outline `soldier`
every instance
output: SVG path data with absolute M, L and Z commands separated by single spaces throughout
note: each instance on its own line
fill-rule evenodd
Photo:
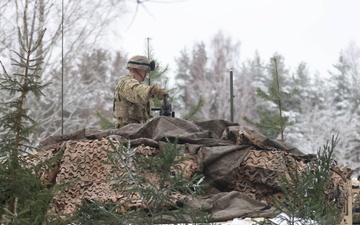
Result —
M 167 91 L 161 88 L 159 85 L 155 84 L 150 86 L 142 84 L 147 74 L 155 68 L 155 61 L 148 62 L 150 61 L 144 56 L 136 55 L 129 60 L 127 64 L 127 69 L 129 69 L 129 74 L 121 78 L 114 92 L 113 115 L 116 119 L 115 127 L 118 128 L 122 127 L 130 123 L 144 123 L 151 117 L 150 99 L 156 97 L 160 100 L 163 100 L 165 94 L 167 96 Z

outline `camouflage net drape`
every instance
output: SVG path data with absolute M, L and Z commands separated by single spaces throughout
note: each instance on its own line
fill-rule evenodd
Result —
M 54 184 L 69 184 L 63 189 L 58 191 L 50 206 L 49 213 L 61 215 L 65 213 L 72 213 L 83 199 L 105 202 L 111 201 L 119 205 L 119 211 L 124 211 L 131 207 L 142 207 L 142 203 L 137 193 L 132 193 L 132 203 L 124 203 L 128 197 L 121 188 L 113 188 L 115 182 L 107 181 L 113 173 L 110 165 L 103 162 L 107 160 L 107 151 L 112 151 L 107 137 L 116 145 L 130 141 L 132 147 L 136 149 L 137 154 L 144 154 L 150 157 L 157 157 L 157 151 L 169 140 L 178 139 L 179 144 L 185 148 L 185 154 L 191 156 L 184 165 L 186 169 L 186 175 L 190 177 L 197 173 L 203 173 L 210 187 L 200 199 L 192 199 L 192 196 L 184 196 L 180 193 L 172 193 L 180 198 L 185 198 L 196 208 L 206 205 L 204 209 L 213 214 L 213 218 L 218 221 L 223 221 L 242 216 L 263 216 L 272 215 L 273 211 L 268 205 L 272 196 L 281 195 L 281 178 L 279 174 L 287 174 L 295 170 L 303 170 L 313 156 L 304 154 L 297 149 L 269 139 L 258 133 L 236 123 L 222 120 L 213 120 L 194 123 L 176 118 L 166 117 L 157 117 L 143 125 L 135 124 L 130 124 L 120 129 L 104 131 L 85 129 L 66 135 L 49 137 L 41 143 L 40 151 L 35 154 L 35 158 L 27 158 L 35 164 L 44 159 L 57 155 L 57 159 L 51 168 L 44 168 L 41 178 L 50 189 Z M 348 191 L 347 186 L 352 172 L 349 168 L 334 165 L 332 169 L 331 187 L 326 194 L 336 200 L 336 206 L 342 208 L 347 202 Z

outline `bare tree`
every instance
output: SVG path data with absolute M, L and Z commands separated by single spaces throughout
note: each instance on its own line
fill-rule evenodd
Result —
M 24 11 L 30 13 L 33 11 L 38 11 L 37 22 L 39 27 L 38 32 L 46 28 L 46 34 L 44 38 L 44 42 L 38 51 L 42 51 L 45 68 L 43 78 L 51 80 L 46 72 L 58 69 L 61 64 L 61 51 L 64 50 L 64 58 L 66 62 L 74 62 L 82 52 L 90 49 L 99 44 L 98 41 L 109 33 L 108 29 L 111 24 L 119 21 L 118 19 L 126 13 L 125 0 L 102 1 L 100 0 L 90 0 L 72 1 L 66 0 L 62 1 L 52 0 L 47 1 L 43 0 L 28 0 L 24 1 L 16 0 L 14 1 L 7 1 L 0 3 L 0 9 L 2 12 L 0 15 L 0 21 L 9 21 L 6 23 L 2 24 L 1 30 L 7 34 L 2 40 L 3 46 L 8 46 L 0 51 L 3 56 L 7 54 L 9 50 L 18 48 L 21 46 L 14 46 L 16 38 L 16 27 L 22 27 L 27 28 L 29 23 L 27 15 L 23 13 Z M 62 38 L 64 38 L 64 44 L 62 47 Z
M 109 110 L 112 101 L 107 97 L 112 95 L 112 87 L 115 85 L 110 74 L 119 68 L 119 64 L 116 68 L 111 66 L 114 62 L 111 57 L 116 57 L 117 63 L 124 65 L 124 60 L 117 54 L 104 53 L 97 62 L 89 60 L 102 54 L 97 50 L 101 44 L 101 39 L 108 35 L 110 25 L 119 21 L 126 11 L 124 0 L 103 1 L 99 0 L 64 1 L 52 0 L 28 0 L 24 1 L 17 0 L 13 1 L 1 1 L 0 6 L 0 24 L 1 40 L 0 56 L 7 67 L 9 73 L 13 73 L 8 59 L 12 49 L 22 54 L 22 47 L 17 44 L 17 27 L 23 28 L 25 36 L 32 32 L 38 36 L 42 30 L 47 29 L 43 41 L 37 50 L 39 57 L 43 62 L 44 68 L 39 79 L 44 83 L 51 82 L 43 91 L 44 96 L 36 97 L 30 97 L 28 103 L 29 111 L 38 123 L 38 132 L 33 134 L 32 139 L 36 142 L 48 135 L 61 134 L 61 119 L 64 115 L 64 126 L 66 132 L 96 124 L 96 119 L 92 117 L 92 111 L 99 107 Z M 29 20 L 32 14 L 37 14 L 35 22 Z M 37 30 L 30 30 L 31 24 L 36 23 Z M 100 69 L 101 63 L 109 63 L 108 67 Z M 89 93 L 93 93 L 93 98 L 89 100 Z M 65 93 L 61 97 L 62 87 Z M 99 67 L 94 69 L 94 64 Z

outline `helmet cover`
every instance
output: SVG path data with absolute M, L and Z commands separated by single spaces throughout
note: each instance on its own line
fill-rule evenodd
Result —
M 129 69 L 130 68 L 140 69 L 146 71 L 151 71 L 155 69 L 155 62 L 153 61 L 150 62 L 145 56 L 136 55 L 136 56 L 131 57 L 127 64 L 127 68 Z

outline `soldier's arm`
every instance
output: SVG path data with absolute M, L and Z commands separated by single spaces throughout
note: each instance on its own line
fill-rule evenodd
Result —
M 144 104 L 148 102 L 151 97 L 153 97 L 150 92 L 151 88 L 151 86 L 144 85 L 140 83 L 134 79 L 128 79 L 123 82 L 123 83 L 119 89 L 119 94 L 127 100 L 134 103 L 139 103 Z

